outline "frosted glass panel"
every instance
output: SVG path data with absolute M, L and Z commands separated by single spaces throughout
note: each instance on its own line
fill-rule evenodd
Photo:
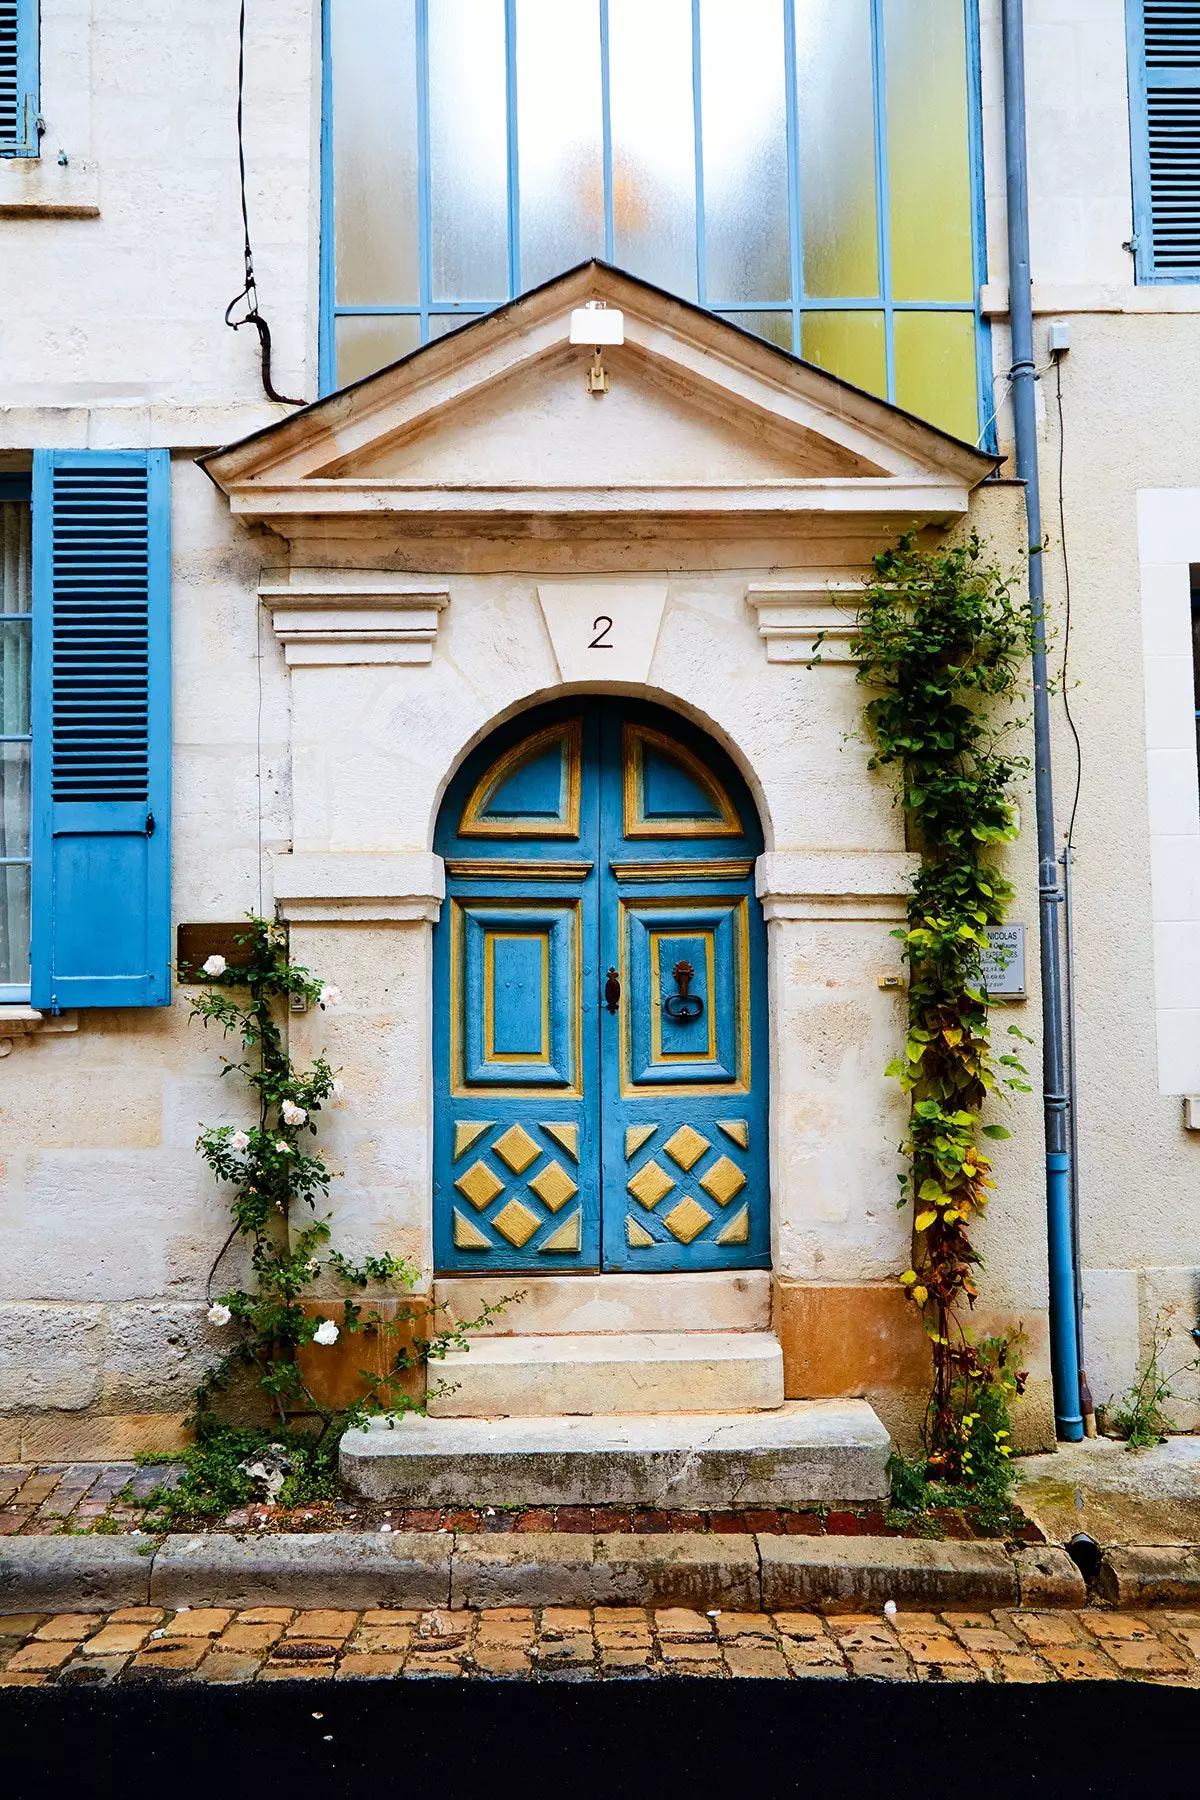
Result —
M 417 315 L 402 315 L 391 317 L 343 317 L 338 319 L 336 330 L 337 381 L 340 387 L 370 374 L 416 349 L 419 343 L 420 321 Z
M 795 0 L 798 140 L 803 241 L 804 292 L 810 297 L 875 297 L 879 291 L 870 0 Z
M 0 984 L 27 986 L 30 980 L 29 948 L 30 934 L 30 868 L 28 864 L 0 866 Z
M 0 616 L 0 732 L 7 736 L 28 734 L 30 729 L 31 622 L 21 620 L 4 621 Z
M 334 204 L 337 299 L 346 304 L 415 303 L 418 298 L 419 265 L 417 207 L 416 103 L 414 0 L 336 0 L 331 12 L 334 155 Z
M 690 0 L 609 0 L 610 83 L 613 178 L 614 251 L 617 264 L 650 281 L 692 300 L 696 298 L 695 187 L 691 20 Z
M 429 71 L 432 293 L 435 299 L 502 299 L 508 296 L 506 78 L 504 0 L 432 0 L 429 9 Z
M 856 386 L 886 397 L 886 352 L 883 314 L 869 311 L 837 312 L 806 311 L 802 317 L 801 353 L 806 360 Z
M 30 846 L 29 822 L 30 816 L 30 744 L 25 743 L 0 743 L 0 858 L 28 857 Z
M 700 0 L 704 203 L 708 300 L 713 303 L 742 300 L 788 300 L 790 285 L 786 120 L 782 0 Z
M 25 501 L 0 502 L 0 612 L 25 612 L 31 609 L 32 589 L 31 505 Z
M 974 316 L 966 313 L 896 313 L 895 317 L 896 404 L 973 444 L 979 432 L 976 381 L 976 330 Z
M 529 288 L 591 256 L 603 256 L 605 239 L 604 217 L 599 0 L 517 0 L 516 18 L 521 287 Z
M 893 290 L 897 299 L 972 300 L 973 286 L 965 44 L 962 0 L 884 0 L 888 157 L 891 212 Z
M 431 316 L 429 320 L 429 337 L 431 341 L 468 325 L 477 317 L 482 316 L 477 314 L 457 313 Z
M 793 348 L 793 336 L 792 317 L 790 312 L 765 312 L 731 312 L 721 315 L 743 329 L 763 338 L 790 352 Z

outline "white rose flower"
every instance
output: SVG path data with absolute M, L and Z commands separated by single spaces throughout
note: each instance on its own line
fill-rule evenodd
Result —
M 284 1156 L 289 1156 L 293 1154 L 291 1147 L 285 1141 L 281 1140 L 275 1142 L 274 1148 L 277 1154 Z
M 217 953 L 208 957 L 202 966 L 202 972 L 211 977 L 217 977 L 225 973 L 227 966 L 226 959 Z
M 332 1085 L 332 1092 L 335 1097 L 340 1099 L 344 1096 L 345 1088 L 344 1081 L 340 1078 L 334 1078 Z
M 293 1102 L 289 1100 L 284 1102 L 281 1111 L 282 1120 L 289 1126 L 296 1127 L 303 1125 L 307 1119 L 308 1115 L 306 1110 Z
M 228 1324 L 232 1316 L 230 1308 L 221 1302 L 214 1302 L 209 1308 L 206 1316 L 209 1322 L 217 1326 L 224 1326 Z
M 234 1133 L 229 1140 L 231 1149 L 239 1153 L 244 1152 L 249 1148 L 250 1138 L 246 1132 L 239 1130 Z
M 338 1328 L 332 1320 L 324 1319 L 315 1332 L 313 1341 L 324 1346 L 330 1346 L 338 1340 L 339 1334 Z
M 323 1006 L 330 1005 L 337 1005 L 341 1003 L 342 997 L 340 990 L 334 985 L 325 985 L 321 990 L 319 996 L 319 1004 Z

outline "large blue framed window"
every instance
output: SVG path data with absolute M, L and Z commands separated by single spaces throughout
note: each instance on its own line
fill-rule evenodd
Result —
M 988 357 L 977 303 L 984 278 L 976 0 L 324 0 L 321 391 L 355 380 L 589 257 L 600 257 L 699 304 L 973 442 L 990 413 Z
M 1136 280 L 1140 283 L 1200 283 L 1200 9 L 1195 0 L 1126 0 Z
M 36 156 L 38 152 L 38 0 L 0 0 L 0 156 Z

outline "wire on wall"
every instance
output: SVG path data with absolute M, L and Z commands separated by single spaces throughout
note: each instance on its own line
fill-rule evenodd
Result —
M 1056 397 L 1058 424 L 1058 467 L 1057 496 L 1065 593 L 1063 647 L 1060 679 L 1064 713 L 1073 740 L 1075 760 L 1075 782 L 1066 837 L 1067 846 L 1073 847 L 1073 836 L 1082 780 L 1082 746 L 1070 706 L 1068 679 L 1068 666 L 1071 624 L 1071 576 L 1065 516 L 1064 477 L 1065 443 L 1062 380 L 1062 358 L 1061 354 L 1055 356 Z
M 253 326 L 260 340 L 262 385 L 268 398 L 277 403 L 301 406 L 307 403 L 279 394 L 273 384 L 271 364 L 272 346 L 270 327 L 259 309 L 249 227 L 243 121 L 244 105 L 245 31 L 246 10 L 245 0 L 239 0 L 237 110 L 236 115 L 241 211 L 244 234 L 244 287 L 231 301 L 225 311 L 225 324 L 236 331 L 247 325 Z M 234 311 L 242 305 L 246 308 L 241 317 L 233 318 Z

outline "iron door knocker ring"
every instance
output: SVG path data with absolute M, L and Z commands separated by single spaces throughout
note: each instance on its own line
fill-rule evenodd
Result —
M 691 1022 L 700 1018 L 704 1010 L 704 1003 L 701 997 L 688 991 L 695 972 L 693 966 L 684 959 L 674 965 L 671 972 L 677 986 L 677 992 L 665 996 L 663 1000 L 663 1010 L 667 1017 L 678 1023 Z

